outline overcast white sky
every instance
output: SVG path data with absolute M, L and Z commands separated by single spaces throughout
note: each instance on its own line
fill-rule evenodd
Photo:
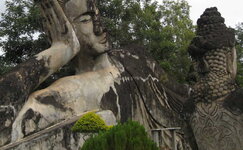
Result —
M 4 4 L 5 2 L 5 0 L 0 0 L 0 13 L 4 12 L 5 8 Z
M 243 0 L 187 0 L 189 4 L 191 7 L 190 11 L 191 11 L 190 15 L 191 19 L 195 22 L 193 23 L 196 24 L 196 21 L 200 16 L 206 8 L 215 6 L 219 9 L 218 10 L 225 19 L 225 22 L 227 26 L 235 27 L 235 25 L 241 22 L 243 22 Z

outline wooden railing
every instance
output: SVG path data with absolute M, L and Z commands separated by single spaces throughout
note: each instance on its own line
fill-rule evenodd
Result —
M 100 110 L 91 110 L 93 111 L 88 111 L 81 114 L 73 117 L 69 119 L 63 121 L 47 128 L 45 129 L 30 135 L 24 138 L 19 140 L 19 141 L 14 142 L 1 147 L 0 146 L 0 150 L 5 150 L 13 148 L 21 144 L 25 143 L 30 142 L 30 141 L 42 136 L 43 135 L 52 131 L 58 129 L 75 122 L 81 117 L 86 114 L 90 112 L 97 112 Z
M 168 128 L 152 129 L 151 132 L 152 134 L 152 138 L 156 143 L 158 147 L 163 147 L 165 146 L 163 137 L 164 131 L 169 130 L 172 134 L 172 150 L 177 150 L 176 134 L 176 130 L 180 130 L 182 128 L 178 127 L 170 127 L 172 128 Z

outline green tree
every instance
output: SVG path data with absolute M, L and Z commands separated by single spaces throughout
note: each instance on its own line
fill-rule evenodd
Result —
M 243 23 L 239 23 L 236 27 L 235 29 L 236 31 L 236 42 L 237 58 L 237 77 L 236 79 L 238 84 L 242 87 L 243 87 Z
M 123 124 L 119 124 L 115 126 L 109 130 L 104 132 L 100 132 L 97 136 L 92 137 L 86 141 L 81 149 L 82 150 L 158 150 L 155 143 L 150 139 L 149 138 L 143 126 L 136 122 L 131 121 L 127 121 L 129 122 Z
M 160 42 L 159 50 L 155 51 L 155 56 L 159 56 L 158 61 L 159 59 L 163 67 L 172 75 L 174 74 L 179 81 L 184 82 L 186 76 L 185 76 L 188 72 L 191 61 L 188 54 L 187 49 L 192 39 L 195 35 L 194 30 L 195 32 L 195 26 L 193 26 L 192 21 L 189 16 L 190 8 L 189 4 L 185 0 L 177 1 L 164 0 L 162 6 L 161 4 L 160 9 L 163 15 L 162 19 L 163 27 L 162 31 L 164 35 L 165 39 Z
M 6 0 L 6 11 L 0 15 L 2 19 L 0 23 L 0 36 L 3 39 L 0 41 L 0 45 L 5 53 L 4 58 L 5 60 L 10 62 L 16 64 L 20 63 L 49 46 L 46 40 L 46 38 L 41 29 L 41 19 L 38 7 L 35 5 L 33 1 L 29 0 Z
M 8 62 L 3 58 L 5 57 L 0 56 L 0 75 L 2 75 L 9 71 L 11 67 L 11 64 L 10 66 L 9 62 Z
M 192 21 L 189 17 L 189 6 L 187 2 L 183 0 L 179 1 L 175 1 L 165 0 L 160 5 L 157 1 L 153 2 L 150 0 L 105 0 L 100 3 L 100 9 L 105 23 L 111 36 L 111 42 L 114 48 L 118 48 L 127 45 L 127 43 L 134 44 L 143 45 L 149 50 L 156 60 L 158 60 L 163 68 L 171 75 L 177 78 L 179 81 L 184 82 L 187 73 L 189 69 L 190 59 L 187 53 L 187 48 L 191 41 L 194 36 L 194 31 L 195 27 L 192 25 Z

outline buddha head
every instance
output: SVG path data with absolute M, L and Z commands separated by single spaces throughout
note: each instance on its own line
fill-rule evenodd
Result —
M 96 5 L 96 0 L 58 0 L 59 3 L 62 7 L 64 11 L 66 16 L 69 20 L 71 24 L 72 24 L 80 43 L 81 47 L 81 48 L 85 48 L 85 52 L 86 52 L 92 55 L 97 55 L 107 50 L 109 46 L 107 38 L 107 34 L 103 27 L 102 26 L 100 19 L 100 14 L 98 9 Z

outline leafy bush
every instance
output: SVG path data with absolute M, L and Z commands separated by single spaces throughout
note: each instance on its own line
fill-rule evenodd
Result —
M 143 126 L 136 122 L 131 121 L 127 121 L 129 122 L 123 124 L 119 124 L 115 126 L 109 130 L 101 132 L 97 135 L 90 138 L 86 141 L 81 149 L 82 150 L 158 150 L 155 143 L 150 139 L 149 139 L 147 134 Z
M 93 112 L 89 112 L 91 113 L 88 113 L 82 116 L 74 125 L 71 129 L 73 132 L 97 132 L 103 130 L 107 130 L 109 128 L 101 118 L 101 117 Z

